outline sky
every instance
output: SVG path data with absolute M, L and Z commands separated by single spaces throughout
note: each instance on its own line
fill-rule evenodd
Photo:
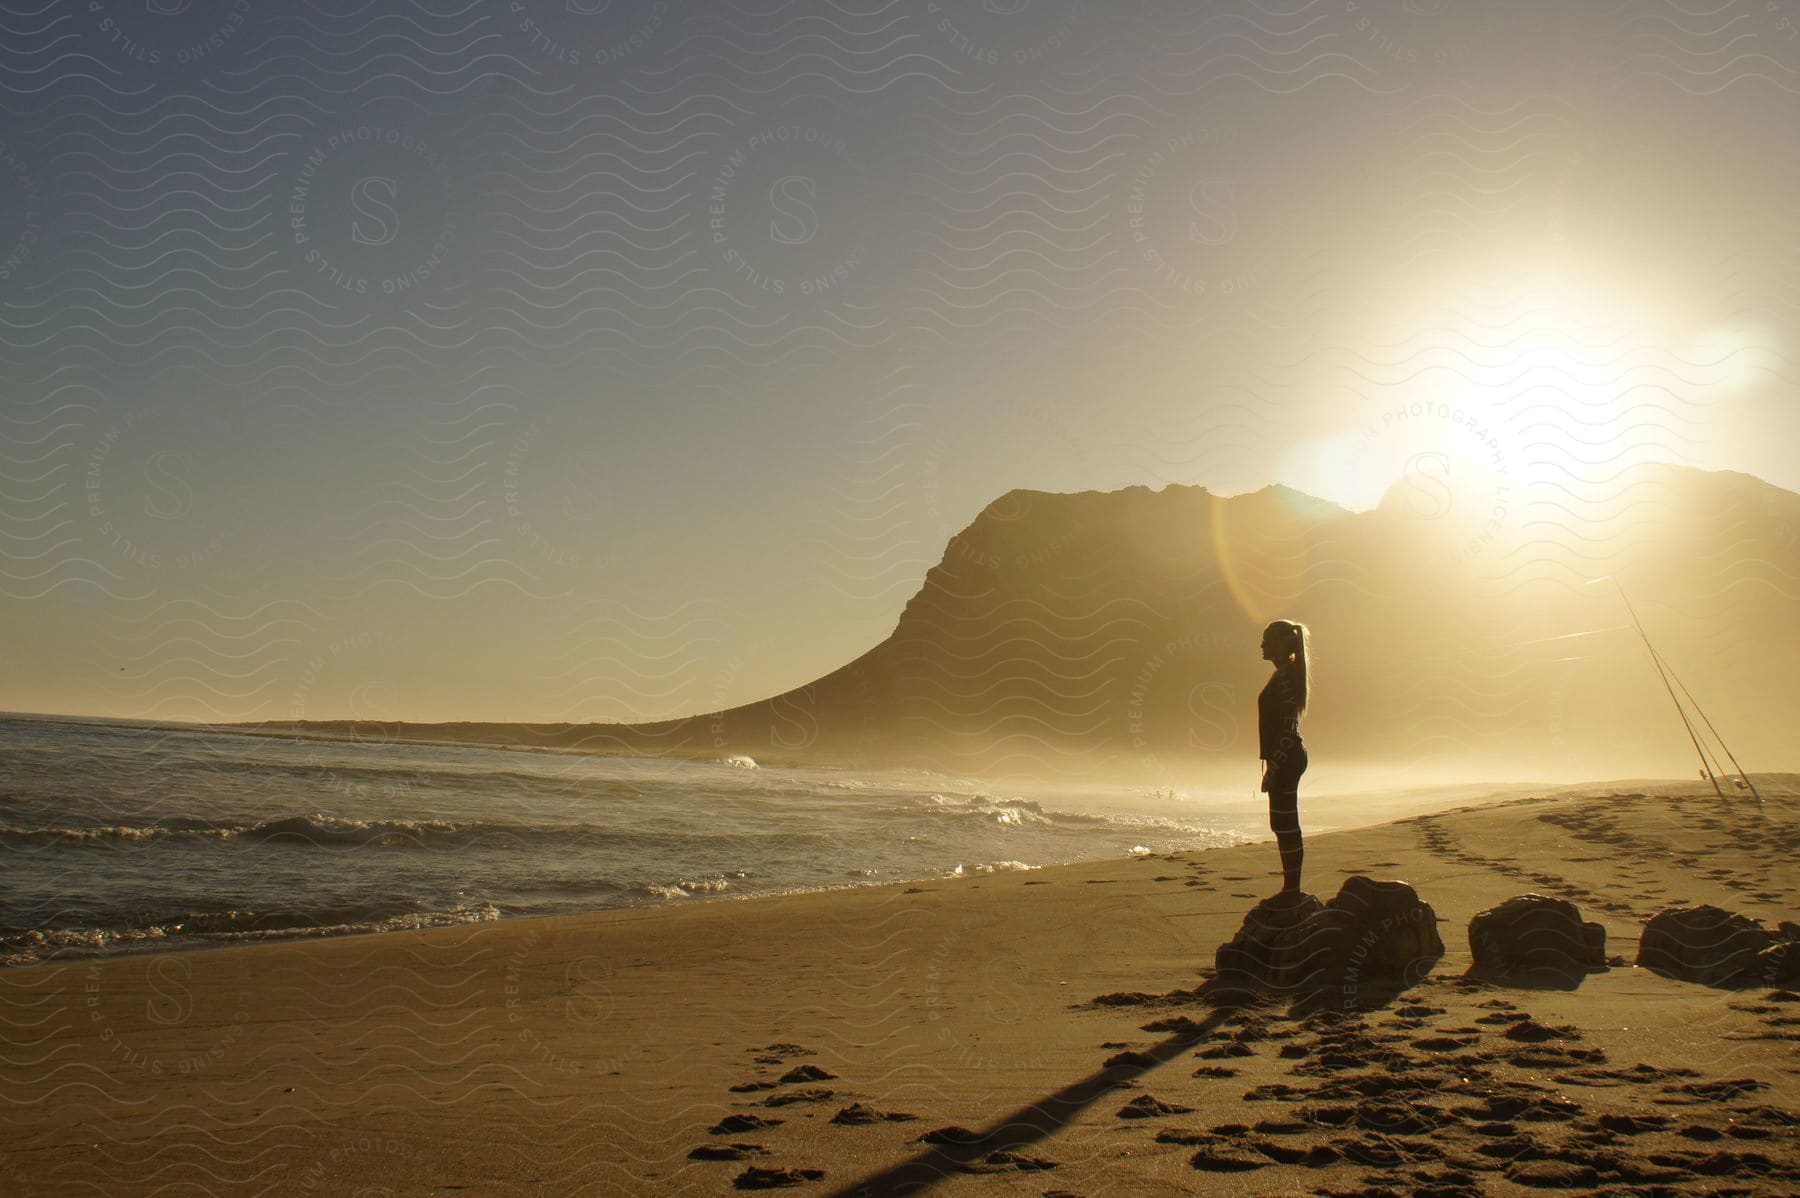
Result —
M 1479 4 L 1471 0 L 1331 0 L 1193 5 L 1172 0 L 886 0 L 726 4 L 654 0 L 465 0 L 277 5 L 238 0 L 0 1 L 0 616 L 6 623 L 0 709 L 171 719 L 647 720 L 721 708 L 809 682 L 879 642 L 953 534 L 1004 492 L 1196 485 L 1233 495 L 1279 482 L 1361 511 L 1425 460 L 1546 490 L 1648 459 L 1742 471 L 1800 491 L 1795 394 L 1800 164 L 1800 0 Z

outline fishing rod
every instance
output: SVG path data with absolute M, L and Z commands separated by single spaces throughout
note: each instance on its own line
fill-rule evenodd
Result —
M 1670 675 L 1703 720 L 1708 730 L 1729 759 L 1737 772 L 1735 782 L 1741 788 L 1748 788 L 1759 804 L 1763 804 L 1763 799 L 1747 772 L 1741 766 L 1730 749 L 1685 685 L 1674 672 L 1673 668 L 1664 663 Z
M 1628 598 L 1616 577 L 1605 576 L 1613 581 L 1637 631 L 1651 655 L 1653 663 L 1677 712 L 1702 763 L 1702 774 L 1713 786 L 1717 795 L 1722 801 L 1726 798 L 1684 707 L 1676 696 L 1660 657 L 1649 640 Z

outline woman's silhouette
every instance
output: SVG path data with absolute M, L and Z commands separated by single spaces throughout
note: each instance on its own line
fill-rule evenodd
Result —
M 1284 878 L 1283 894 L 1300 892 L 1303 847 L 1297 808 L 1299 779 L 1308 766 L 1308 756 L 1297 725 L 1307 705 L 1310 690 L 1308 668 L 1309 633 L 1304 625 L 1279 619 L 1267 625 L 1262 638 L 1262 657 L 1274 663 L 1275 670 L 1258 697 L 1259 754 L 1266 765 L 1262 788 L 1269 796 L 1271 827 L 1276 836 Z

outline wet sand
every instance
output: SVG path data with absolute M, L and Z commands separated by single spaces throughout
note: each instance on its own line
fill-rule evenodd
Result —
M 1785 991 L 1709 989 L 1620 964 L 1569 989 L 1523 989 L 1467 980 L 1469 916 L 1507 897 L 1531 891 L 1571 899 L 1608 930 L 1608 955 L 1632 961 L 1643 920 L 1671 904 L 1708 902 L 1774 923 L 1800 914 L 1794 776 L 1765 784 L 1766 806 L 1685 785 L 1580 787 L 1310 838 L 1306 888 L 1328 898 L 1349 873 L 1408 880 L 1437 911 L 1446 952 L 1429 977 L 1380 1010 L 1292 1013 L 1284 1003 L 1220 1012 L 1187 998 L 1252 904 L 1280 881 L 1272 844 L 933 882 L 335 940 L 61 963 L 0 972 L 0 1091 L 7 1107 L 0 1194 L 716 1194 L 767 1181 L 803 1194 L 896 1193 L 923 1179 L 939 1194 L 1436 1193 L 1790 1193 L 1800 1189 L 1800 996 Z

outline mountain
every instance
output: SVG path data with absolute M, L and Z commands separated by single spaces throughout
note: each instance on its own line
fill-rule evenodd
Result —
M 1565 480 L 1472 499 L 1423 474 L 1399 482 L 1372 511 L 1356 513 L 1280 485 L 1227 499 L 1188 485 L 1065 494 L 1018 490 L 1000 497 L 950 542 L 887 638 L 844 667 L 774 698 L 684 719 L 632 726 L 401 725 L 389 736 L 500 740 L 593 750 L 930 769 L 957 773 L 1255 786 L 1255 697 L 1271 669 L 1258 653 L 1261 629 L 1272 617 L 1303 621 L 1312 633 L 1312 700 L 1302 727 L 1316 781 L 1407 776 L 1546 778 L 1692 775 L 1697 760 L 1655 664 L 1625 609 L 1628 597 L 1655 647 L 1750 771 L 1796 767 L 1790 729 L 1800 707 L 1794 664 L 1800 657 L 1800 497 L 1746 475 L 1651 463 L 1602 478 Z

